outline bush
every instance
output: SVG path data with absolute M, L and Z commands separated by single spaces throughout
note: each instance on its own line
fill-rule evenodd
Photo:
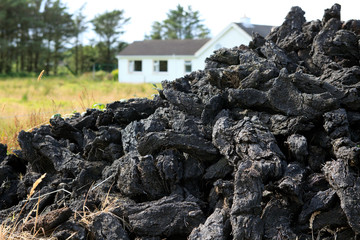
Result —
M 81 75 L 78 79 L 83 80 L 90 80 L 103 81 L 108 80 L 112 81 L 113 80 L 117 80 L 117 73 L 113 73 L 116 71 L 109 73 L 105 71 L 101 70 L 99 71 L 94 72 L 96 73 L 90 72 L 86 72 Z
M 105 80 L 107 77 L 108 73 L 104 71 L 100 70 L 100 71 L 95 72 L 95 80 Z
M 114 81 L 118 81 L 118 69 L 116 69 L 112 71 L 111 74 Z
M 5 79 L 10 77 L 13 78 L 17 78 L 15 77 L 19 78 L 32 77 L 36 77 L 36 79 L 39 73 L 35 73 L 19 72 L 10 72 L 12 73 L 5 74 L 1 73 L 0 76 L 0 78 L 5 78 Z

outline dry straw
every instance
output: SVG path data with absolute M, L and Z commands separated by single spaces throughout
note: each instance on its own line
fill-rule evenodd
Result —
M 36 187 L 40 184 L 45 177 L 46 175 L 46 173 L 44 173 L 40 178 L 35 181 L 28 195 L 25 203 L 20 211 L 20 212 L 17 217 L 11 230 L 9 235 L 12 236 L 13 236 L 16 229 L 18 225 L 18 221 L 25 207 L 32 196 L 35 192 Z M 10 238 L 5 238 L 8 239 Z
M 35 181 L 32 187 L 28 196 L 28 199 L 32 198 L 31 197 L 35 192 L 36 187 L 40 184 L 45 177 L 46 175 L 46 173 L 44 173 L 40 178 Z
M 45 71 L 43 70 L 42 70 L 37 79 L 38 83 L 40 81 Z

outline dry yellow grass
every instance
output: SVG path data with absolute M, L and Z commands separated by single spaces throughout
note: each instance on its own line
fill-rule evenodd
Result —
M 62 115 L 69 114 L 75 111 L 82 112 L 89 108 L 91 108 L 93 104 L 100 103 L 104 104 L 122 99 L 127 99 L 137 97 L 147 97 L 151 98 L 153 94 L 157 93 L 152 84 L 124 84 L 113 81 L 99 81 L 89 80 L 85 78 L 63 77 L 51 78 L 44 76 L 36 78 L 24 78 L 0 79 L 0 142 L 8 145 L 9 151 L 18 148 L 17 140 L 17 133 L 21 130 L 29 130 L 36 126 L 47 123 L 51 116 L 58 113 Z
M 36 187 L 40 184 L 47 174 L 45 172 L 40 178 L 35 181 L 20 212 L 16 218 L 11 225 L 7 225 L 3 223 L 0 224 L 0 240 L 24 240 L 41 239 L 54 240 L 54 238 L 50 237 L 44 237 L 38 238 L 39 233 L 41 233 L 40 229 L 36 231 L 36 224 L 32 232 L 26 231 L 18 231 L 18 227 L 20 223 L 19 221 L 19 217 L 25 208 L 25 207 L 35 192 Z M 36 211 L 36 216 L 38 216 L 38 207 L 40 202 L 39 200 L 34 211 Z M 31 213 L 31 211 L 23 221 L 24 221 L 25 224 L 28 220 Z

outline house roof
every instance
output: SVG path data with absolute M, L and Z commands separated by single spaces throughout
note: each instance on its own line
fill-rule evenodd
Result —
M 204 44 L 211 39 L 191 39 L 177 40 L 152 40 L 136 41 L 124 48 L 118 55 L 125 55 L 129 56 L 130 55 L 134 56 L 139 55 L 159 55 L 157 56 L 164 55 L 194 55 Z
M 252 36 L 253 31 L 255 34 L 255 32 L 259 33 L 262 37 L 266 37 L 271 31 L 274 26 L 264 25 L 250 24 L 236 23 L 237 27 L 238 26 L 251 36 Z
M 183 55 L 191 56 L 195 54 L 199 49 L 204 48 L 206 43 L 210 44 L 209 39 L 186 39 L 182 40 L 174 39 L 169 40 L 152 40 L 136 41 L 130 44 L 121 51 L 118 55 L 121 56 L 149 56 L 153 55 L 160 56 Z M 253 32 L 258 32 L 261 36 L 266 37 L 271 31 L 274 26 L 252 24 L 248 23 L 233 23 L 228 27 L 232 26 L 236 26 L 241 29 L 251 37 Z

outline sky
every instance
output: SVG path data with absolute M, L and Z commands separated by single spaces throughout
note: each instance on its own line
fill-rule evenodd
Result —
M 97 15 L 116 9 L 120 10 L 124 10 L 124 16 L 131 18 L 130 22 L 125 25 L 123 29 L 126 32 L 120 36 L 121 41 L 130 43 L 134 41 L 143 40 L 145 35 L 149 35 L 151 31 L 152 22 L 165 20 L 170 9 L 175 9 L 178 4 L 184 7 L 191 6 L 193 11 L 199 11 L 203 24 L 211 30 L 211 37 L 216 36 L 223 29 L 232 22 L 238 22 L 245 16 L 251 19 L 251 23 L 257 24 L 277 26 L 281 25 L 292 6 L 300 6 L 305 12 L 305 17 L 307 21 L 319 19 L 321 20 L 325 9 L 330 7 L 335 3 L 341 4 L 341 20 L 346 21 L 350 19 L 360 19 L 360 0 L 354 0 L 285 0 L 217 0 L 213 1 L 209 0 L 183 0 L 181 1 L 167 0 L 88 0 L 61 0 L 68 8 L 70 13 L 74 13 L 84 5 L 83 13 L 89 21 Z M 89 29 L 82 37 L 85 43 L 97 37 L 92 31 L 90 24 Z

